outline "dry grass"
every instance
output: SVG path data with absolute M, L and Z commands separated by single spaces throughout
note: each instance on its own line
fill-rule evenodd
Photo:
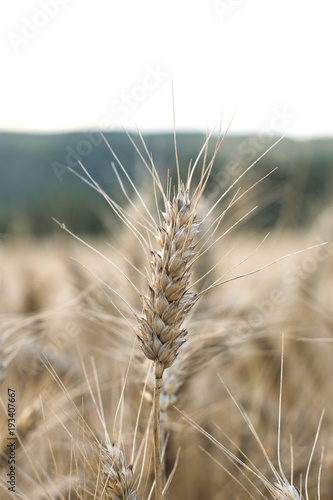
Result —
M 258 273 L 251 273 L 282 256 L 332 239 L 332 222 L 326 213 L 306 232 L 295 235 L 275 231 L 262 245 L 263 237 L 249 233 L 228 231 L 233 219 L 214 217 L 209 221 L 206 202 L 213 206 L 212 200 L 202 200 L 203 210 L 195 201 L 185 221 L 190 223 L 183 232 L 181 220 L 171 224 L 172 216 L 183 217 L 190 204 L 180 182 L 178 195 L 167 191 L 164 232 L 182 242 L 170 252 L 163 234 L 157 251 L 152 237 L 146 239 L 148 251 L 154 250 L 148 293 L 145 274 L 150 265 L 138 241 L 148 225 L 133 206 L 126 212 L 119 212 L 125 223 L 123 232 L 115 236 L 118 251 L 101 241 L 87 241 L 99 254 L 71 239 L 60 238 L 36 242 L 6 241 L 0 247 L 2 352 L 1 421 L 1 498 L 50 499 L 150 498 L 153 491 L 152 401 L 154 397 L 154 371 L 141 352 L 139 343 L 150 360 L 164 365 L 160 397 L 162 476 L 167 485 L 169 498 L 223 498 L 329 499 L 333 497 L 332 384 L 333 315 L 332 311 L 333 243 L 282 260 Z M 7 490 L 7 387 L 15 388 L 17 402 L 16 497 Z M 206 234 L 207 248 L 213 240 L 217 242 L 192 268 L 197 249 L 192 242 L 191 226 L 197 228 L 195 217 L 203 222 L 197 241 Z M 178 300 L 178 316 L 184 324 L 166 321 L 165 309 Z M 281 345 L 282 334 L 285 340 L 282 398 L 280 403 Z M 235 190 L 223 203 L 232 210 L 239 193 Z M 153 225 L 153 233 L 163 226 L 157 213 Z M 157 306 L 162 324 L 148 311 Z M 210 284 L 229 281 L 222 286 L 209 290 Z M 185 328 L 190 338 L 183 346 Z M 318 431 L 318 424 L 324 407 L 325 414 Z M 196 281 L 196 294 L 188 287 Z M 183 285 L 175 290 L 174 279 Z M 232 279 L 243 274 L 249 275 L 239 280 Z M 183 206 L 176 201 L 180 192 Z M 162 291 L 168 303 L 163 306 Z

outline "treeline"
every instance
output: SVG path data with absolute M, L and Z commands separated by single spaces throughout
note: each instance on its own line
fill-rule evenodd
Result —
M 0 133 L 0 170 L 1 174 L 0 191 L 0 232 L 4 235 L 12 233 L 29 233 L 40 235 L 57 230 L 52 217 L 64 222 L 77 233 L 99 233 L 113 228 L 117 223 L 102 196 L 81 180 L 74 174 L 84 174 L 80 164 L 82 163 L 92 177 L 113 198 L 119 203 L 124 199 L 112 163 L 116 164 L 122 181 L 126 178 L 118 163 L 122 164 L 135 184 L 140 187 L 148 181 L 149 174 L 140 155 L 148 162 L 151 156 L 164 182 L 167 182 L 168 170 L 175 176 L 175 155 L 173 133 L 144 135 L 145 146 L 137 133 L 131 135 L 134 146 L 126 133 L 116 132 L 104 134 L 114 153 L 114 155 L 97 131 L 47 135 Z M 276 167 L 279 167 L 272 173 L 249 194 L 251 200 L 255 198 L 260 208 L 256 216 L 249 221 L 250 227 L 255 224 L 257 228 L 267 227 L 277 223 L 293 228 L 309 223 L 331 199 L 333 184 L 333 139 L 320 139 L 300 142 L 284 138 L 242 178 L 238 185 L 243 192 Z M 277 138 L 235 136 L 229 135 L 225 139 L 215 159 L 213 172 L 207 190 L 207 195 L 220 196 L 248 166 L 263 154 Z M 202 133 L 182 133 L 177 135 L 178 158 L 182 169 L 186 172 L 190 164 L 194 162 L 207 138 Z M 210 138 L 206 161 L 212 158 L 217 138 Z M 201 171 L 204 154 L 197 165 L 198 176 Z

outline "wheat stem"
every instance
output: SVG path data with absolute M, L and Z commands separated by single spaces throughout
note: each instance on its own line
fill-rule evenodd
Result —
M 160 400 L 160 396 L 162 384 L 162 376 L 159 378 L 155 372 L 154 394 L 153 403 L 153 422 L 154 444 L 154 465 L 155 487 L 155 500 L 162 500 L 162 471 L 163 469 L 161 461 L 161 423 Z M 158 359 L 155 363 L 158 363 Z

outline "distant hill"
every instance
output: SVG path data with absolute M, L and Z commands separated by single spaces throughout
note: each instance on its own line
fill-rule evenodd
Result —
M 52 216 L 63 221 L 76 232 L 101 232 L 105 227 L 106 216 L 112 218 L 111 212 L 100 195 L 67 170 L 68 165 L 82 174 L 79 160 L 99 184 L 116 200 L 122 200 L 120 187 L 111 165 L 115 159 L 100 135 L 94 131 L 62 134 L 26 134 L 0 133 L 0 233 L 6 233 L 25 231 L 35 234 L 43 234 L 56 229 Z M 284 139 L 278 144 L 255 166 L 253 179 L 258 179 L 277 165 L 279 169 L 265 182 L 267 198 L 263 205 L 273 204 L 269 219 L 263 207 L 262 218 L 256 220 L 256 224 L 269 225 L 285 210 L 285 224 L 296 225 L 305 224 L 311 215 L 315 214 L 332 198 L 333 178 L 333 139 L 323 139 L 301 142 Z M 228 135 L 216 157 L 211 183 L 207 190 L 218 188 L 221 192 L 274 142 L 275 138 L 245 137 Z M 127 135 L 122 132 L 105 133 L 107 140 L 137 186 L 147 180 L 147 171 Z M 175 158 L 173 133 L 143 136 L 147 149 L 153 156 L 155 165 L 166 179 L 167 168 L 175 173 Z M 205 135 L 198 133 L 182 133 L 177 135 L 178 156 L 182 168 L 187 170 L 189 163 L 195 160 L 205 141 Z M 136 134 L 131 136 L 147 160 L 140 137 Z M 216 137 L 210 140 L 208 159 L 212 154 Z M 293 211 L 293 216 L 288 217 L 288 202 Z M 242 181 L 243 190 L 250 185 Z

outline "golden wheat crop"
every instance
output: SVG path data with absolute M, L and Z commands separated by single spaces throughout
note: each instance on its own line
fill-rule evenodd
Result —
M 154 495 L 155 475 L 160 474 L 156 498 L 211 499 L 275 498 L 280 499 L 333 499 L 333 398 L 333 327 L 332 304 L 333 263 L 332 222 L 329 211 L 320 215 L 311 228 L 295 234 L 277 229 L 268 236 L 238 229 L 237 222 L 253 211 L 251 185 L 237 186 L 218 202 L 205 195 L 205 184 L 214 161 L 204 159 L 198 184 L 182 184 L 180 176 L 174 188 L 168 176 L 164 186 L 149 162 L 152 179 L 150 193 L 141 194 L 129 184 L 130 196 L 121 184 L 128 207 L 119 207 L 82 171 L 86 181 L 99 191 L 123 222 L 123 229 L 111 234 L 109 242 L 84 238 L 78 241 L 65 234 L 39 241 L 6 240 L 0 246 L 1 300 L 1 433 L 0 437 L 1 499 L 20 498 L 30 500 L 148 499 Z M 8 389 L 16 390 L 15 434 L 16 492 L 8 490 Z M 158 408 L 156 405 L 156 379 L 160 379 Z M 284 341 L 283 374 L 281 378 L 282 337 Z M 156 408 L 160 428 L 156 436 Z M 245 201 L 240 215 L 237 202 Z M 192 178 L 193 168 L 184 177 Z

